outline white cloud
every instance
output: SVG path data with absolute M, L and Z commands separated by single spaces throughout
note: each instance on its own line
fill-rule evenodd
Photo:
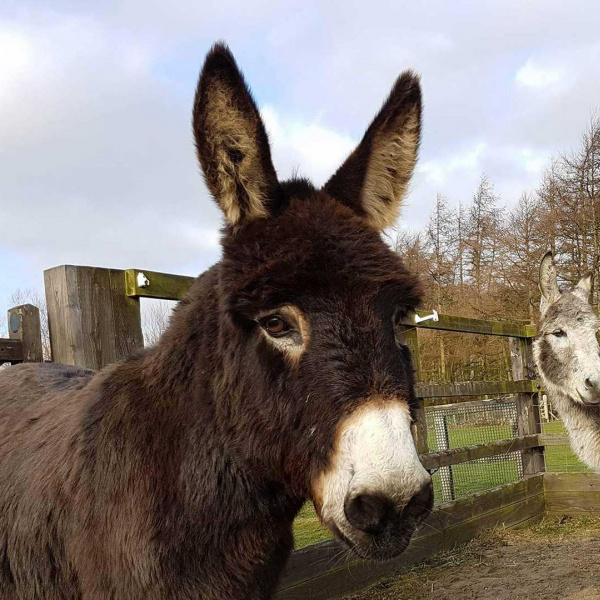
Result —
M 517 72 L 515 76 L 515 81 L 521 86 L 533 88 L 544 88 L 551 87 L 560 82 L 564 76 L 564 72 L 562 68 L 558 67 L 553 67 L 543 66 L 539 64 L 533 59 L 529 58 L 526 62 Z
M 282 115 L 271 105 L 266 105 L 261 108 L 261 113 L 267 129 L 273 149 L 274 159 L 280 178 L 289 178 L 298 170 L 300 174 L 309 177 L 318 185 L 322 185 L 335 171 L 356 146 L 357 142 L 347 135 L 322 126 L 315 122 L 307 122 Z
M 22 0 L 2 4 L 0 11 L 0 210 L 5 219 L 0 256 L 9 256 L 13 269 L 0 260 L 0 299 L 17 287 L 31 287 L 31 273 L 39 279 L 42 269 L 64 261 L 195 273 L 218 259 L 221 215 L 203 186 L 194 154 L 189 122 L 195 81 L 205 51 L 216 39 L 227 39 L 254 90 L 271 133 L 274 161 L 282 179 L 296 170 L 322 184 L 352 150 L 401 70 L 412 68 L 422 75 L 425 111 L 421 163 L 404 214 L 413 227 L 424 224 L 438 191 L 454 202 L 467 201 L 484 170 L 508 203 L 518 196 L 517 190 L 534 185 L 549 155 L 576 143 L 591 111 L 600 104 L 600 46 L 597 33 L 600 3 L 588 3 L 582 11 L 565 2 L 536 0 L 517 6 L 499 0 L 416 3 L 363 2 L 291 4 L 252 0 L 242 3 L 184 0 L 169 4 L 134 0 L 100 2 L 61 0 Z
M 5 31 L 0 30 L 0 55 L 2 58 L 2 65 L 0 69 L 0 101 L 4 98 L 6 98 L 13 94 L 23 76 L 32 71 L 34 67 L 34 54 L 29 40 L 19 32 Z
M 451 175 L 461 171 L 480 171 L 480 161 L 486 150 L 486 143 L 482 141 L 478 141 L 471 144 L 469 148 L 461 152 L 452 153 L 450 156 L 444 156 L 438 159 L 421 162 L 417 168 L 419 173 L 421 173 L 428 182 L 441 186 L 445 185 Z

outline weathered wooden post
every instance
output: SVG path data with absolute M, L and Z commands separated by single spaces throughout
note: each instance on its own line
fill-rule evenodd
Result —
M 517 426 L 518 435 L 522 436 L 542 433 L 539 405 L 534 400 L 535 392 L 521 392 L 516 394 Z M 534 364 L 531 338 L 510 338 L 510 350 L 513 381 L 530 379 L 530 372 Z M 523 477 L 541 473 L 545 471 L 544 449 L 540 447 L 522 451 Z
M 143 346 L 139 298 L 131 298 L 126 295 L 125 272 L 121 270 L 63 265 L 45 271 L 44 275 L 50 334 L 52 361 L 95 369 L 99 369 L 124 358 Z
M 416 382 L 420 381 L 420 370 L 421 366 L 418 339 L 418 330 L 413 326 L 398 325 L 397 334 L 402 343 L 408 347 L 411 353 Z M 413 432 L 417 449 L 420 454 L 426 454 L 429 450 L 427 436 L 427 427 L 424 403 L 423 398 L 418 398 L 418 404 L 415 413 L 415 418 L 413 424 Z
M 41 328 L 40 313 L 38 308 L 30 304 L 25 304 L 11 308 L 7 312 L 7 319 L 10 339 L 20 341 L 22 346 L 22 362 L 43 362 L 44 358 L 41 336 Z

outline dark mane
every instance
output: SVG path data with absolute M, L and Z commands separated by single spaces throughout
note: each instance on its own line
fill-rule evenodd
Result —
M 307 178 L 292 178 L 280 183 L 283 195 L 287 198 L 306 199 L 316 196 L 317 190 L 313 184 Z

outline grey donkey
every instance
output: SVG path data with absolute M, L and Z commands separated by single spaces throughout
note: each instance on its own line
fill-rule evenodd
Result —
M 542 259 L 540 268 L 541 312 L 538 330 L 539 334 L 534 343 L 534 356 L 545 389 L 550 399 L 564 421 L 573 449 L 582 460 L 593 469 L 600 470 L 600 351 L 597 334 L 600 329 L 600 323 L 589 302 L 592 280 L 592 272 L 583 277 L 574 288 L 559 291 L 556 267 L 552 253 L 548 252 Z

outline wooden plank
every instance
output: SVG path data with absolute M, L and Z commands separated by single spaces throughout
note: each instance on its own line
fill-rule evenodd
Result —
M 401 324 L 412 327 L 501 336 L 530 338 L 536 336 L 536 329 L 534 325 L 517 322 L 486 320 L 446 315 L 440 315 L 437 322 L 431 320 L 415 323 L 414 315 L 425 316 L 431 313 L 425 311 L 418 311 L 410 316 Z M 197 278 L 185 276 L 139 269 L 127 269 L 126 274 L 126 294 L 131 297 L 146 297 L 180 301 Z M 140 280 L 149 282 L 144 285 L 140 285 Z
M 594 473 L 545 473 L 544 478 L 544 486 L 548 513 L 567 515 L 591 514 L 596 515 L 600 514 L 600 474 Z
M 431 548 L 435 543 L 435 552 L 442 550 L 450 550 L 458 544 L 466 542 L 472 539 L 483 529 L 499 526 L 512 527 L 519 525 L 526 521 L 543 516 L 545 509 L 545 502 L 543 493 L 539 493 L 518 501 L 497 506 L 491 511 L 476 515 L 470 519 L 454 524 L 443 531 L 442 540 L 439 535 L 433 534 L 415 540 L 415 550 L 422 546 L 429 547 L 429 551 L 422 554 L 422 560 L 432 555 Z
M 544 446 L 561 446 L 570 445 L 570 441 L 567 434 L 557 433 L 543 433 L 539 435 L 540 444 Z
M 461 409 L 470 408 L 486 408 L 503 407 L 516 402 L 516 398 L 513 396 L 509 397 L 503 397 L 486 399 L 472 400 L 467 399 L 461 400 L 460 398 L 456 400 L 448 399 L 448 403 L 438 403 L 439 398 L 428 399 L 426 403 L 426 413 L 435 412 L 447 413 L 450 415 L 454 415 L 458 405 Z
M 21 340 L 8 339 L 0 339 L 0 364 L 8 362 L 11 363 L 21 362 L 23 359 L 23 345 Z
M 169 300 L 181 300 L 185 295 L 192 284 L 196 281 L 196 277 L 190 277 L 137 269 L 130 269 L 125 271 L 126 293 L 127 296 L 137 298 L 144 297 Z M 142 281 L 148 283 L 144 285 L 139 285 Z
M 41 335 L 41 328 L 40 313 L 38 308 L 30 304 L 19 305 L 8 310 L 7 319 L 10 339 L 22 341 L 22 358 L 23 362 L 43 362 L 44 359 Z
M 408 316 L 401 324 L 411 327 L 478 334 L 511 337 L 533 338 L 536 334 L 536 326 L 517 322 L 485 320 L 455 316 L 438 314 L 439 319 L 437 322 L 432 320 L 423 321 L 419 323 L 415 323 L 415 315 L 422 317 L 430 315 L 432 311 L 419 311 Z
M 123 271 L 79 266 L 63 265 L 44 272 L 52 354 L 53 361 L 94 369 L 99 369 L 124 358 L 137 348 L 143 347 L 139 300 L 125 297 L 125 277 Z
M 487 458 L 513 452 L 517 452 L 539 447 L 538 435 L 529 435 L 512 439 L 458 448 L 437 452 L 422 454 L 420 457 L 422 463 L 426 469 L 431 469 L 454 465 L 483 458 Z
M 544 486 L 546 493 L 561 492 L 571 492 L 575 493 L 584 492 L 600 492 L 600 474 L 596 473 L 544 473 Z
M 438 513 L 442 519 L 435 524 L 447 523 L 439 532 L 430 527 L 424 527 L 404 554 L 397 558 L 383 563 L 364 562 L 351 555 L 340 561 L 341 546 L 336 542 L 326 542 L 293 553 L 276 597 L 279 600 L 296 600 L 308 598 L 315 600 L 335 599 L 356 591 L 385 577 L 390 576 L 440 551 L 449 549 L 458 543 L 468 541 L 482 529 L 502 524 L 511 527 L 540 518 L 544 508 L 541 476 L 505 486 L 484 494 L 477 495 L 475 501 L 465 499 L 434 509 L 434 515 Z
M 418 383 L 416 386 L 416 395 L 420 398 L 428 399 L 433 398 L 445 398 L 467 396 L 502 395 L 537 392 L 539 388 L 537 382 L 526 379 L 512 381 L 487 381 L 478 381 L 461 383 L 445 384 L 430 384 Z M 428 403 L 428 405 L 435 405 L 435 403 Z
M 518 322 L 486 320 L 446 315 L 438 315 L 438 321 L 431 320 L 415 323 L 414 319 L 415 315 L 426 316 L 431 313 L 424 311 L 418 311 L 407 318 L 401 323 L 410 328 L 421 328 L 500 336 L 511 337 L 534 338 L 537 333 L 535 325 Z M 131 297 L 146 297 L 170 300 L 181 300 L 197 278 L 192 277 L 139 269 L 127 269 L 126 274 L 126 294 Z M 141 280 L 144 284 L 140 285 Z
M 534 496 L 543 496 L 544 492 L 543 476 L 537 475 L 509 484 L 504 485 L 459 499 L 451 503 L 443 504 L 435 507 L 427 523 L 439 530 L 444 530 L 450 527 L 475 518 L 481 515 L 494 510 L 501 506 L 518 502 Z
M 575 492 L 569 491 L 567 492 L 551 492 L 546 494 L 546 500 L 547 512 L 550 514 L 556 514 L 575 515 L 585 513 L 592 513 L 596 514 L 600 513 L 600 491 L 584 492 Z

